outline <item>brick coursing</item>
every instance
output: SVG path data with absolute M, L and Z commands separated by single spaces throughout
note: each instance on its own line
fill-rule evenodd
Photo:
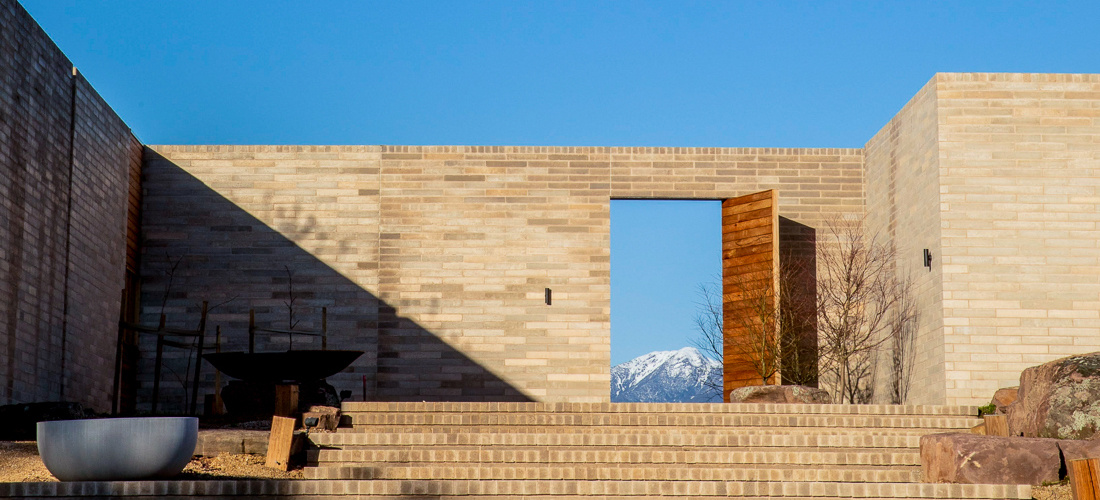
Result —
M 486 147 L 454 146 L 150 146 L 144 205 L 143 285 L 146 322 L 154 322 L 163 302 L 169 268 L 182 256 L 165 309 L 183 325 L 194 325 L 202 299 L 214 303 L 241 296 L 210 316 L 213 324 L 222 324 L 228 350 L 243 350 L 248 309 L 255 306 L 258 318 L 278 326 L 286 324 L 286 265 L 295 270 L 294 286 L 305 322 L 315 321 L 321 306 L 330 307 L 330 344 L 368 351 L 349 371 L 329 381 L 360 396 L 363 375 L 367 377 L 369 398 L 385 400 L 471 400 L 608 401 L 610 374 L 610 199 L 615 198 L 721 199 L 773 188 L 779 189 L 781 214 L 817 226 L 827 214 L 862 211 L 862 150 L 855 149 Z M 177 385 L 165 395 L 161 404 L 180 404 L 184 391 Z M 180 373 L 188 363 L 183 354 L 171 352 L 168 363 Z M 263 349 L 286 349 L 286 338 L 273 337 L 258 346 Z M 553 306 L 543 304 L 544 288 L 554 290 Z M 152 373 L 142 370 L 146 388 Z M 205 390 L 211 391 L 209 367 Z
M 998 387 L 1017 385 L 1022 369 L 1068 355 L 1100 350 L 1100 174 L 1100 75 L 1028 74 L 940 74 L 937 76 L 942 245 L 943 303 L 947 403 L 985 402 Z

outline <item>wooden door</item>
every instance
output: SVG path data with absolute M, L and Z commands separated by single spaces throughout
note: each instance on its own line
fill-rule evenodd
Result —
M 772 357 L 778 348 L 773 335 L 778 316 L 776 306 L 778 262 L 778 223 L 777 194 L 774 189 L 736 198 L 724 200 L 722 205 L 723 313 L 724 358 L 723 399 L 728 403 L 730 391 L 737 388 L 765 383 L 758 366 L 776 364 L 774 373 L 768 378 L 767 383 L 779 383 L 778 356 Z

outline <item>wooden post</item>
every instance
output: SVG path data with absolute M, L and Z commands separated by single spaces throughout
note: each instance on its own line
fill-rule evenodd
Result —
M 265 466 L 285 471 L 289 469 L 289 459 L 293 440 L 293 436 L 295 425 L 295 419 L 274 415 L 271 428 Z
M 1009 436 L 1007 421 L 1007 415 L 983 415 L 986 434 L 990 436 L 1000 436 L 1005 437 Z
M 165 314 L 161 314 L 157 335 L 157 339 L 154 369 L 154 376 L 151 413 L 156 414 L 159 396 L 159 391 L 161 368 L 163 352 L 164 333 L 166 322 Z
M 322 307 L 321 333 L 321 338 L 322 350 L 327 350 L 327 307 Z
M 199 390 L 205 332 L 205 328 L 207 313 L 208 302 L 203 300 L 202 305 L 200 321 L 198 329 L 197 352 L 196 358 L 194 378 L 192 386 L 192 391 L 189 412 L 190 415 L 195 415 L 197 410 L 197 395 Z
M 1071 489 L 1074 500 L 1100 500 L 1100 458 L 1073 459 L 1068 461 L 1068 474 L 1070 478 Z
M 248 332 L 249 336 L 249 354 L 254 353 L 255 326 L 255 314 L 254 309 L 250 309 L 249 318 L 249 328 Z
M 116 355 L 114 377 L 113 382 L 112 405 L 111 413 L 113 416 L 118 415 L 120 403 L 121 383 L 121 373 L 123 361 L 123 347 L 125 331 L 122 315 L 120 312 L 120 318 L 116 346 Z
M 298 406 L 299 386 L 295 384 L 278 384 L 276 390 L 275 415 L 285 417 L 292 417 L 297 410 Z
M 222 388 L 220 370 L 215 369 L 215 389 L 213 401 L 213 408 L 211 412 L 212 415 L 220 415 L 224 414 L 223 408 L 224 408 L 220 392 Z M 221 353 L 220 336 L 220 325 L 216 326 L 215 353 Z

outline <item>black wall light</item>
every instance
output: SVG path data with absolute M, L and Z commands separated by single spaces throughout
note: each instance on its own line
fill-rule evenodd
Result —
M 550 288 L 545 288 L 545 304 L 547 305 L 551 305 L 552 299 L 552 292 Z
M 931 271 L 932 258 L 932 254 L 929 249 L 923 249 L 923 265 Z

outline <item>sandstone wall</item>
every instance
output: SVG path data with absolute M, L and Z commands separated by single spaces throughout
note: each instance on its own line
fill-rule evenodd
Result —
M 74 76 L 73 66 L 21 6 L 13 0 L 1 0 L 0 5 L 0 127 L 0 404 L 64 399 L 83 403 L 100 410 L 109 410 L 113 386 L 119 297 L 124 277 L 127 165 L 138 151 L 129 130 L 81 75 Z
M 194 326 L 202 299 L 214 304 L 237 297 L 211 314 L 211 326 L 222 324 L 230 351 L 244 347 L 248 308 L 256 308 L 258 318 L 282 329 L 287 324 L 288 266 L 303 329 L 317 321 L 320 306 L 330 307 L 330 347 L 339 346 L 367 351 L 351 370 L 329 380 L 359 398 L 365 376 L 369 400 L 478 400 L 607 401 L 609 397 L 610 202 L 611 198 L 722 199 L 768 189 L 779 189 L 780 215 L 815 227 L 830 214 L 862 211 L 862 150 L 845 149 L 603 148 L 428 146 L 153 146 L 148 155 L 144 204 L 143 303 L 146 321 L 154 321 L 163 304 L 171 322 Z M 183 399 L 182 386 L 165 383 L 163 405 L 179 404 Z M 270 338 L 257 345 L 263 349 L 286 349 L 286 339 Z M 181 373 L 187 360 L 177 356 L 168 362 Z M 212 372 L 207 364 L 203 391 L 211 391 Z M 179 260 L 166 301 L 169 270 Z M 142 370 L 143 386 L 149 387 L 149 365 Z M 552 306 L 544 303 L 544 289 L 552 289 Z
M 1016 385 L 1023 368 L 1071 354 L 1100 350 L 1100 198 L 1100 75 L 1014 74 L 942 74 L 938 78 L 940 191 L 946 387 L 946 404 L 985 404 L 998 387 Z

